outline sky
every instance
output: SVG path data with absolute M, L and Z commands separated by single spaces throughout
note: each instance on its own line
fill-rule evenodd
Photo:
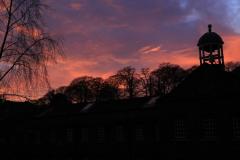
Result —
M 50 10 L 45 14 L 47 29 L 53 36 L 62 39 L 65 53 L 65 57 L 59 60 L 57 64 L 51 64 L 48 68 L 50 81 L 53 88 L 61 86 L 67 85 L 75 78 L 86 75 L 106 78 L 122 68 L 130 65 L 138 69 L 145 67 L 153 69 L 157 68 L 160 63 L 168 62 L 181 65 L 182 67 L 186 68 L 199 63 L 197 43 L 201 35 L 208 31 L 207 26 L 212 23 L 214 31 L 221 35 L 225 43 L 224 48 L 225 61 L 240 61 L 240 0 L 46 0 L 46 3 L 50 6 Z

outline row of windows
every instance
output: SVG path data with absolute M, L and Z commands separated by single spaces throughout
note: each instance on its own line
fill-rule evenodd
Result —
M 58 131 L 53 130 L 49 132 L 47 138 L 49 143 L 55 144 L 60 142 L 58 141 L 65 141 L 62 143 L 75 143 L 76 140 L 82 143 L 88 143 L 94 133 L 95 137 L 95 141 L 98 143 L 103 143 L 109 138 L 109 134 L 105 127 L 98 127 L 93 134 L 90 129 L 86 128 L 82 128 L 78 130 L 71 128 L 64 130 L 64 132 Z M 202 121 L 201 126 L 201 137 L 205 139 L 213 139 L 217 137 L 217 127 L 216 120 L 212 119 L 207 119 Z M 185 120 L 180 119 L 174 121 L 174 125 L 173 138 L 177 140 L 187 140 L 187 126 Z M 26 133 L 22 134 L 24 143 L 31 143 L 40 144 L 44 136 L 40 131 L 35 131 L 31 130 Z M 135 141 L 143 141 L 148 138 L 146 136 L 150 130 L 146 126 L 140 125 L 136 125 L 132 130 L 132 136 Z M 111 132 L 111 136 L 115 142 L 122 142 L 126 141 L 127 130 L 124 126 L 121 125 L 114 127 L 114 132 Z M 240 138 L 240 119 L 233 119 L 232 124 L 233 138 Z M 165 132 L 164 128 L 159 125 L 155 125 L 154 129 L 154 133 L 153 133 L 155 141 L 160 141 L 163 135 L 162 133 Z M 19 136 L 14 138 L 14 134 L 10 139 L 13 144 Z M 0 137 L 0 143 L 3 143 L 7 140 L 3 137 Z M 61 134 L 61 136 L 58 135 Z M 46 140 L 46 134 L 45 137 Z
M 237 138 L 240 138 L 240 119 L 233 119 L 233 136 Z

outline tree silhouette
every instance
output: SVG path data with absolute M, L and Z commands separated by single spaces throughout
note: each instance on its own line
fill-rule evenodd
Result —
M 85 77 L 80 77 L 73 80 L 69 86 L 67 88 L 65 92 L 66 95 L 71 98 L 72 101 L 80 103 L 84 103 L 88 102 L 93 99 L 93 92 L 90 87 L 90 81 L 94 78 L 87 76 L 83 76 Z
M 114 99 L 119 99 L 121 95 L 121 92 L 123 92 L 121 86 L 121 81 L 120 83 L 119 78 L 116 74 L 111 76 L 105 80 L 105 84 L 104 84 L 106 88 L 104 88 L 111 92 L 112 93 L 112 97 L 114 97 Z
M 153 78 L 152 76 L 149 68 L 143 68 L 141 69 L 140 78 L 141 86 L 145 94 L 145 96 L 153 96 Z
M 84 77 L 80 77 L 73 80 L 71 84 L 64 90 L 64 94 L 70 98 L 73 102 L 82 103 L 92 102 L 97 101 L 103 101 L 112 99 L 116 99 L 118 96 L 118 88 L 111 84 L 107 82 L 109 81 L 104 81 L 102 78 L 96 77 L 97 78 L 85 76 Z
M 195 65 L 193 66 L 192 66 L 189 68 L 185 70 L 187 75 L 191 74 L 194 70 L 195 70 L 200 66 Z
M 61 93 L 56 93 L 58 94 L 54 94 L 52 97 L 51 95 L 50 104 L 51 105 L 54 107 L 64 107 L 68 105 L 68 104 L 72 104 L 71 103 L 67 96 Z
M 1 34 L 0 35 L 1 39 L 0 44 L 0 79 L 1 91 L 5 88 L 8 92 L 11 88 L 13 93 L 15 88 L 21 87 L 21 90 L 25 88 L 30 89 L 34 88 L 35 92 L 38 87 L 49 86 L 47 78 L 47 74 L 46 65 L 49 60 L 54 60 L 57 53 L 61 53 L 61 48 L 58 42 L 53 39 L 49 34 L 44 31 L 44 27 L 42 17 L 44 11 L 46 10 L 47 6 L 43 4 L 41 0 L 0 0 L 0 30 Z
M 145 96 L 154 96 L 165 95 L 169 93 L 189 74 L 196 69 L 196 65 L 186 70 L 177 65 L 172 64 L 168 63 L 159 64 L 159 68 L 151 72 L 149 68 L 142 68 L 138 74 L 136 69 L 130 66 L 125 67 L 120 70 L 114 75 L 111 76 L 105 80 L 99 77 L 82 76 L 75 79 L 71 82 L 69 86 L 64 86 L 52 91 L 51 91 L 42 98 L 41 101 L 49 101 L 57 94 L 62 94 L 66 96 L 71 102 L 76 103 L 85 103 L 99 101 L 105 101 L 123 98 L 130 98 Z
M 240 67 L 240 62 L 229 62 L 225 64 L 225 69 L 227 72 L 231 72 L 235 70 L 235 69 Z
M 91 91 L 93 98 L 94 101 L 96 101 L 100 100 L 100 94 L 101 94 L 104 81 L 102 78 L 98 77 L 97 78 L 93 78 L 89 80 L 89 88 Z
M 172 89 L 178 85 L 185 76 L 186 75 L 186 71 L 182 68 L 180 66 L 168 63 L 164 63 L 159 65 L 159 68 L 153 71 L 152 74 L 154 78 L 154 79 L 156 94 L 161 95 L 166 95 L 166 94 L 171 92 Z
M 132 98 L 137 95 L 137 90 L 139 86 L 139 79 L 138 75 L 139 76 L 136 72 L 136 69 L 130 66 L 126 66 L 128 67 L 125 67 L 117 72 L 116 76 L 119 82 L 124 88 L 127 93 L 129 98 Z
M 232 70 L 232 73 L 240 79 L 240 66 L 237 67 Z
M 98 95 L 98 100 L 101 101 L 105 101 L 119 99 L 119 89 L 116 87 L 108 83 L 109 82 L 104 82 L 102 85 L 99 96 Z

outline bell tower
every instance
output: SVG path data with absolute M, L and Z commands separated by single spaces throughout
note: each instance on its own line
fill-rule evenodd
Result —
M 199 40 L 197 46 L 198 44 L 199 50 L 199 55 L 200 65 L 207 64 L 214 65 L 218 65 L 222 67 L 223 69 L 225 68 L 224 61 L 223 46 L 224 42 L 220 36 L 217 33 L 213 32 L 212 31 L 212 26 L 210 23 L 208 26 L 208 32 L 203 35 Z

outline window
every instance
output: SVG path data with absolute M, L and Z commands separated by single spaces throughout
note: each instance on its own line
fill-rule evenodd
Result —
M 34 143 L 29 140 L 33 140 L 34 142 L 33 136 L 33 132 L 29 131 L 27 132 L 20 133 L 22 134 L 21 137 L 22 135 L 22 140 L 23 144 L 28 144 L 29 142 L 32 143 Z
M 143 141 L 144 139 L 144 134 L 143 131 L 144 133 L 143 128 L 142 126 L 137 126 L 135 131 L 136 133 L 136 141 Z
M 67 143 L 72 143 L 73 141 L 73 129 L 72 128 L 68 128 L 67 131 L 66 140 L 67 138 Z
M 124 133 L 124 127 L 122 126 L 117 126 L 115 131 L 116 133 L 116 141 L 119 142 L 123 142 L 125 138 Z
M 185 131 L 184 120 L 175 120 L 175 130 L 174 135 L 175 133 L 175 138 L 179 140 L 182 139 L 186 138 L 185 137 Z
M 81 143 L 87 143 L 88 141 L 88 128 L 81 128 L 80 131 L 80 139 Z
M 203 120 L 202 124 L 203 134 L 203 138 L 216 138 L 216 120 L 212 119 L 205 119 L 207 120 Z
M 0 138 L 0 144 L 5 144 L 6 143 L 6 139 L 4 135 L 1 135 Z
M 235 138 L 239 138 L 240 140 L 240 119 L 238 118 L 234 118 L 233 121 L 233 137 Z
M 104 143 L 105 139 L 105 128 L 103 127 L 98 127 L 97 130 L 97 143 Z
M 41 145 L 41 135 L 40 131 L 34 131 L 34 140 L 35 144 L 39 145 L 40 143 Z
M 159 142 L 161 138 L 160 133 L 161 135 L 160 131 L 160 127 L 159 124 L 156 124 L 155 127 L 155 138 L 156 142 Z
M 51 130 L 49 134 L 49 140 L 50 144 L 56 144 L 57 141 L 56 136 L 57 136 L 55 131 L 53 130 Z
M 21 131 L 20 134 L 20 136 L 23 138 L 20 138 L 22 143 L 26 145 L 31 144 L 36 144 L 37 142 L 37 132 L 39 132 L 38 130 L 26 129 L 23 130 L 25 131 Z
M 16 139 L 15 135 L 10 135 L 9 143 L 14 145 L 15 143 L 16 145 Z

